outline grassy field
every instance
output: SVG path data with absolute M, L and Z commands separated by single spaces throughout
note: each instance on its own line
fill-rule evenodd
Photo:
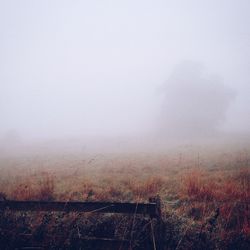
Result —
M 160 195 L 162 203 L 163 218 L 165 226 L 164 236 L 166 249 L 250 249 L 250 160 L 248 152 L 245 148 L 244 150 L 224 151 L 220 153 L 211 151 L 194 151 L 190 152 L 182 151 L 156 154 L 142 153 L 84 155 L 62 154 L 39 154 L 28 157 L 2 158 L 1 163 L 0 188 L 2 198 L 21 200 L 99 201 L 147 202 L 150 196 Z M 151 236 L 147 226 L 147 219 L 139 218 L 135 220 L 127 216 L 82 214 L 74 213 L 69 214 L 59 213 L 27 213 L 3 211 L 0 219 L 1 249 L 13 249 L 22 243 L 21 235 L 30 235 L 39 242 L 45 244 L 52 249 L 81 249 L 80 243 L 75 243 L 78 235 L 110 237 L 118 237 L 130 240 L 132 249 L 154 249 L 148 243 Z M 56 235 L 61 235 L 58 239 Z

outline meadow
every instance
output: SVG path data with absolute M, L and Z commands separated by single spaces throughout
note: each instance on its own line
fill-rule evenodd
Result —
M 162 203 L 163 219 L 165 227 L 164 234 L 164 249 L 250 249 L 250 160 L 247 149 L 235 150 L 228 149 L 223 151 L 209 150 L 190 150 L 155 153 L 75 154 L 40 154 L 29 156 L 9 157 L 1 158 L 1 168 L 0 183 L 1 199 L 52 201 L 105 201 L 128 202 L 148 202 L 149 198 L 159 195 Z M 106 216 L 86 214 L 82 215 L 75 213 L 67 214 L 45 213 L 41 212 L 37 213 L 2 211 L 0 221 L 1 249 L 14 249 L 21 241 L 20 235 L 31 235 L 42 243 L 46 242 L 50 249 L 81 249 L 79 245 L 74 245 L 75 234 L 98 235 L 109 237 L 120 236 L 131 240 L 131 217 L 112 215 Z M 138 220 L 133 222 L 133 240 L 132 249 L 153 249 L 144 241 L 147 237 L 147 221 Z M 55 238 L 55 234 L 62 234 L 60 240 Z

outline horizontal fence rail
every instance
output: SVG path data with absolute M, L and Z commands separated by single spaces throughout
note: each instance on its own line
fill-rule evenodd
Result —
M 112 213 L 129 214 L 133 216 L 138 214 L 143 215 L 150 215 L 151 235 L 152 243 L 155 249 L 162 250 L 163 243 L 161 231 L 163 227 L 161 215 L 161 205 L 160 196 L 155 197 L 151 197 L 148 203 L 131 203 L 125 202 L 121 203 L 115 202 L 86 202 L 72 201 L 68 202 L 58 201 L 25 201 L 9 200 L 4 197 L 0 202 L 0 210 L 4 211 L 5 209 L 15 211 L 39 211 L 50 212 L 54 211 L 67 213 L 71 212 L 100 213 Z M 132 232 L 130 240 L 123 239 L 86 237 L 79 236 L 74 240 L 80 244 L 80 245 L 85 242 L 93 247 L 93 249 L 116 249 L 123 250 L 131 248 L 132 236 Z M 35 242 L 30 242 L 33 246 L 24 246 L 17 249 L 46 249 L 46 246 L 34 246 Z M 23 238 L 32 238 L 32 234 L 23 234 Z M 153 218 L 156 223 L 153 227 L 152 222 Z
M 79 212 L 102 213 L 112 213 L 135 214 L 140 214 L 149 215 L 154 218 L 160 216 L 160 210 L 157 204 L 152 202 L 146 203 L 127 203 L 105 202 L 72 202 L 50 201 L 23 201 L 9 200 L 0 201 L 0 210 L 7 209 L 18 211 L 44 211 Z

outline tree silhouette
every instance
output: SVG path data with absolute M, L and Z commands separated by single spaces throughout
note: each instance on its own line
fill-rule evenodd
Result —
M 178 65 L 172 73 L 166 82 L 163 93 L 164 94 L 164 98 L 161 115 L 161 130 L 169 136 L 205 136 L 210 135 L 217 131 L 219 127 L 225 120 L 227 110 L 234 95 L 231 89 L 224 85 L 222 79 L 218 76 L 209 76 L 204 73 L 204 68 L 202 64 L 193 62 L 186 61 Z

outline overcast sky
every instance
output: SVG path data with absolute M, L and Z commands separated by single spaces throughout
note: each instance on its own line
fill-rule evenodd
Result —
M 247 131 L 250 125 L 250 0 L 194 0 L 182 1 L 154 0 L 150 1 L 144 0 L 109 1 L 51 0 L 29 1 L 0 0 L 0 136 L 10 130 L 17 130 L 23 138 L 47 138 L 52 136 L 91 135 L 95 134 L 116 135 L 130 134 L 149 131 L 160 117 L 165 94 L 165 87 L 176 68 L 184 61 L 198 62 L 204 66 L 204 74 L 218 77 L 224 86 L 234 92 L 234 97 L 228 105 L 222 127 L 228 131 Z M 176 93 L 176 99 L 185 96 L 185 89 Z

